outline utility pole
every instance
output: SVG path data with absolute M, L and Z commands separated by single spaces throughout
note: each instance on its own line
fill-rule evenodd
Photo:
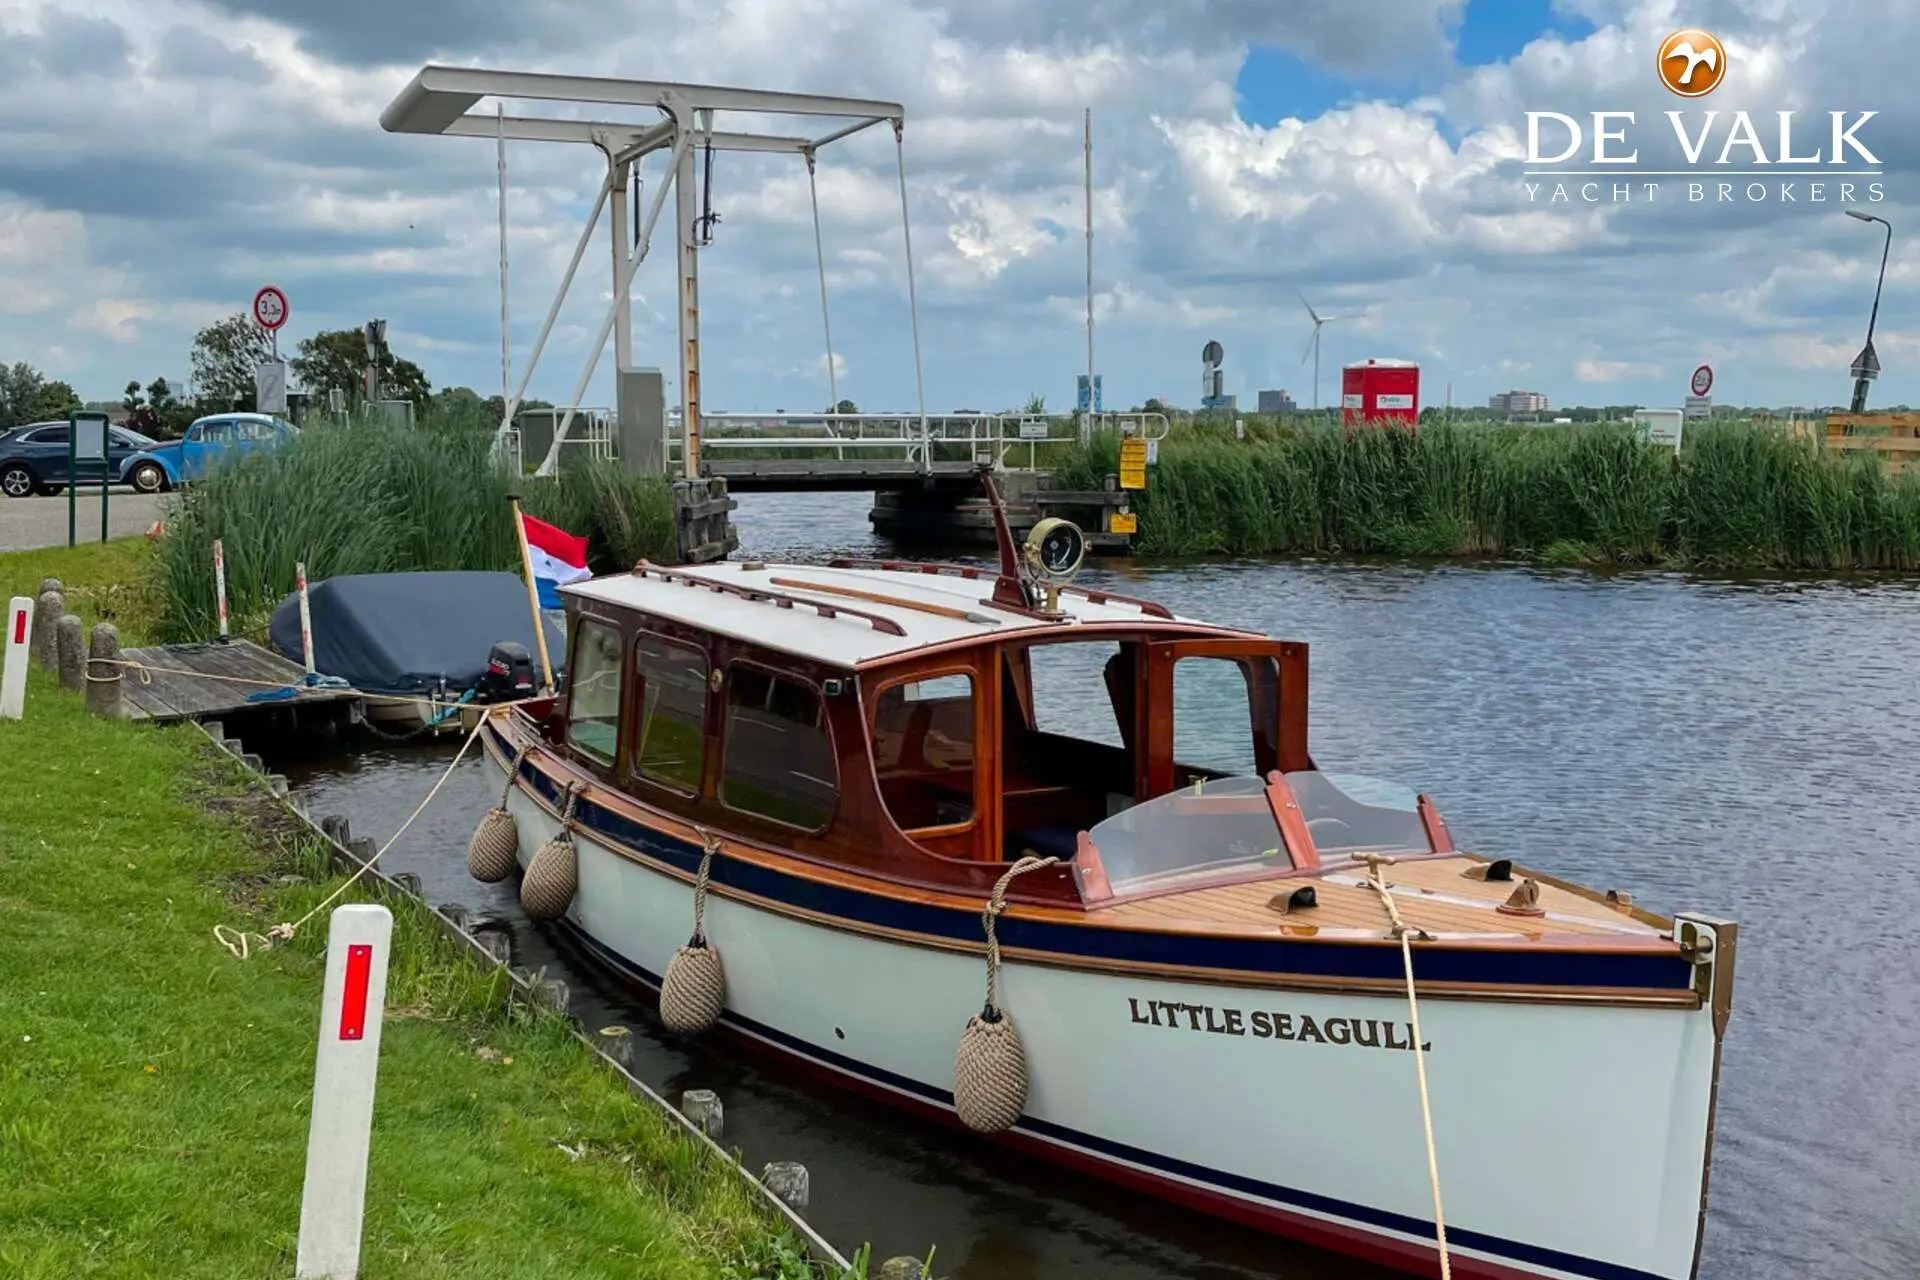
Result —
M 1090 417 L 1093 409 L 1095 365 L 1094 344 L 1094 289 L 1093 240 L 1091 108 L 1085 108 L 1085 187 L 1087 298 L 1087 370 Z

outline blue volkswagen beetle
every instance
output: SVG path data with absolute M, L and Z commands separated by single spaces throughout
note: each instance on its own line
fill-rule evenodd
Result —
M 141 480 L 152 481 L 151 468 L 161 472 L 155 488 L 175 488 L 199 479 L 223 458 L 274 448 L 298 434 L 298 427 L 270 415 L 247 412 L 235 412 L 205 416 L 196 420 L 179 441 L 153 445 L 130 458 L 122 471 L 128 482 L 145 492 Z

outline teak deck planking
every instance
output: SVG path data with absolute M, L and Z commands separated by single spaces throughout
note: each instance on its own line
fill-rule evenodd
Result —
M 225 644 L 214 642 L 147 647 L 122 651 L 122 660 L 140 665 L 123 668 L 123 694 L 131 720 L 161 723 L 207 718 L 278 707 L 295 707 L 358 702 L 364 697 L 357 689 L 304 688 L 305 669 L 250 641 L 237 639 Z M 298 688 L 295 698 L 264 702 L 248 702 L 249 696 L 285 687 Z
M 1116 905 L 1096 912 L 1105 922 L 1165 929 L 1215 928 L 1260 933 L 1338 929 L 1383 934 L 1388 926 L 1387 914 L 1374 890 L 1347 881 L 1367 875 L 1364 866 L 1326 876 L 1285 877 L 1171 893 Z M 1512 915 L 1495 910 L 1518 886 L 1526 873 L 1516 867 L 1512 882 L 1473 880 L 1462 873 L 1477 860 L 1452 857 L 1397 863 L 1382 869 L 1405 923 L 1440 934 L 1496 933 L 1530 937 L 1558 934 L 1653 936 L 1657 931 L 1604 904 L 1547 883 L 1540 883 L 1540 902 L 1548 916 Z M 1304 885 L 1313 885 L 1319 905 L 1284 915 L 1265 904 L 1276 895 L 1284 896 Z

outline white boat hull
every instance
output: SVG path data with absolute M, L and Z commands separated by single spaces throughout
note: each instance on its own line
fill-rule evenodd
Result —
M 1403 995 L 1323 994 L 1150 979 L 1009 961 L 1000 991 L 1027 1051 L 1032 1083 L 1024 1117 L 1010 1139 L 1038 1146 L 1047 1156 L 1259 1225 L 1433 1271 L 1434 1216 L 1407 1003 Z M 1683 1278 L 1694 1275 L 1717 1059 L 1712 1010 L 1428 998 L 1420 1004 L 1438 1164 L 1454 1275 Z M 965 1022 L 983 1003 L 986 970 L 981 956 L 827 927 L 710 894 L 705 933 L 724 959 L 729 1029 L 913 1105 L 950 1114 L 955 1049 Z M 613 852 L 595 833 L 576 829 L 580 884 L 567 917 L 611 961 L 654 983 L 692 930 L 691 886 Z M 551 811 L 517 788 L 509 803 L 518 821 L 522 864 L 559 826 Z

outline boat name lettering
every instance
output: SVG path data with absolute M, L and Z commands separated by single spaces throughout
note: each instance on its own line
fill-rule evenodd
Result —
M 1405 1050 L 1414 1047 L 1411 1023 L 1337 1016 L 1316 1018 L 1310 1015 L 1257 1009 L 1248 1013 L 1238 1009 L 1172 1001 L 1128 998 L 1132 1023 L 1178 1030 L 1328 1044 Z M 1421 1046 L 1425 1052 L 1432 1049 L 1430 1040 Z

